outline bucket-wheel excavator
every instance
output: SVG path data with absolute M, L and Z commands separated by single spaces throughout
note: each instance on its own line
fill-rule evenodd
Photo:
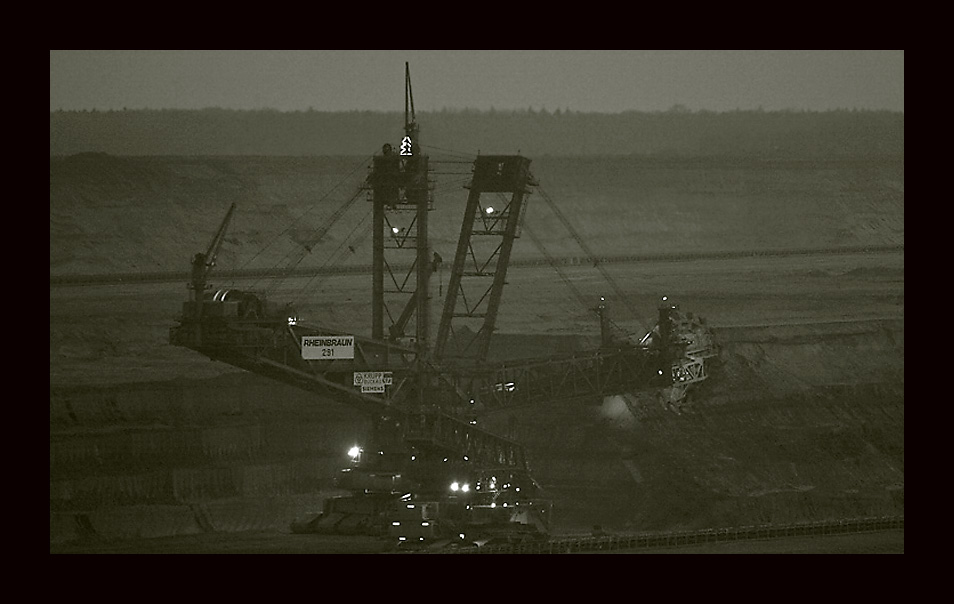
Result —
M 430 334 L 431 276 L 440 260 L 428 244 L 428 213 L 434 209 L 433 185 L 415 117 L 409 70 L 406 66 L 404 137 L 397 149 L 388 144 L 375 157 L 364 187 L 372 207 L 372 310 L 370 338 L 301 318 L 289 307 L 276 304 L 253 292 L 211 289 L 207 281 L 234 210 L 230 208 L 206 253 L 194 256 L 190 296 L 169 340 L 212 358 L 364 410 L 372 416 L 372 441 L 350 451 L 351 464 L 339 474 L 338 485 L 352 494 L 327 500 L 323 512 L 292 527 L 296 531 L 386 534 L 398 543 L 419 544 L 441 540 L 460 541 L 542 539 L 548 536 L 552 506 L 531 476 L 526 452 L 519 443 L 477 427 L 475 419 L 482 411 L 575 398 L 590 398 L 650 389 L 678 402 L 688 387 L 706 378 L 706 361 L 714 351 L 707 328 L 666 301 L 660 306 L 658 324 L 641 338 L 615 338 L 609 329 L 604 300 L 598 308 L 603 332 L 602 347 L 589 353 L 500 363 L 488 359 L 514 241 L 519 237 L 528 198 L 538 184 L 529 170 L 531 160 L 518 155 L 478 155 L 475 161 L 455 255 L 436 336 Z

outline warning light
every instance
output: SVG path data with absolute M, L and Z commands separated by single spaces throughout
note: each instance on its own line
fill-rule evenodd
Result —
M 495 210 L 492 206 L 488 206 L 485 211 L 486 213 L 486 214 L 490 215 L 494 213 L 495 211 Z
M 392 227 L 392 229 L 391 229 L 393 234 L 397 234 L 399 233 L 401 229 L 397 227 Z
M 352 459 L 352 460 L 356 460 L 360 457 L 361 449 L 356 445 L 349 449 L 348 454 Z

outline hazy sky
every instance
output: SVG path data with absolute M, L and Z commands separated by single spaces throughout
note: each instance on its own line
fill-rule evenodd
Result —
M 483 109 L 539 108 L 605 112 L 665 110 L 679 103 L 693 110 L 774 109 L 904 109 L 904 50 L 871 51 L 586 51 L 342 51 L 50 51 L 50 109 L 194 108 L 217 107 L 240 109 L 273 108 L 281 110 L 359 110 L 404 111 L 404 61 L 410 61 L 416 109 L 469 108 Z

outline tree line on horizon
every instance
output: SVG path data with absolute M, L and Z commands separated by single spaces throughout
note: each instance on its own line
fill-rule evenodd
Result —
M 678 105 L 665 112 L 586 113 L 562 109 L 487 110 L 461 109 L 417 113 L 423 146 L 430 153 L 521 153 L 528 156 L 622 155 L 791 158 L 904 156 L 904 114 L 900 112 L 859 110 L 797 111 L 742 110 L 725 112 L 693 111 Z M 362 111 L 330 112 L 317 111 L 239 110 L 213 108 L 197 110 L 112 110 L 50 111 L 50 156 L 95 152 L 123 155 L 274 155 L 281 156 L 368 155 L 378 151 L 386 141 L 395 146 L 403 135 L 403 113 Z

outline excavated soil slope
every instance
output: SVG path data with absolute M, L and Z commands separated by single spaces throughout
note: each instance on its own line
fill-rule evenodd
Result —
M 630 530 L 712 527 L 871 515 L 903 514 L 904 454 L 903 320 L 793 327 L 764 327 L 718 330 L 722 351 L 709 384 L 694 395 L 691 404 L 678 416 L 648 397 L 619 396 L 584 404 L 556 404 L 546 408 L 513 411 L 498 419 L 498 425 L 529 446 L 534 473 L 558 503 L 559 521 L 576 528 L 591 524 Z
M 903 513 L 904 387 L 903 246 L 892 251 L 611 265 L 610 272 L 646 317 L 662 293 L 711 321 L 722 347 L 717 368 L 684 414 L 676 415 L 642 396 L 631 396 L 503 410 L 481 420 L 486 428 L 516 437 L 527 446 L 535 476 L 554 500 L 558 531 L 588 530 L 594 524 L 617 530 L 684 528 Z M 51 287 L 51 543 L 100 538 L 125 538 L 283 527 L 293 518 L 318 509 L 347 448 L 367 435 L 368 419 L 348 408 L 168 346 L 166 336 L 185 293 L 184 283 Z M 539 180 L 598 253 L 608 256 L 683 251 L 706 254 L 731 250 L 903 245 L 903 162 L 729 163 L 721 161 L 651 162 L 627 158 L 602 161 L 546 158 L 533 162 Z M 346 199 L 323 203 L 303 225 L 275 237 L 356 164 L 352 158 L 128 158 L 81 156 L 51 159 L 51 275 L 187 270 L 190 255 L 205 247 L 230 201 L 240 205 L 219 264 L 223 269 L 272 265 Z M 497 349 L 513 355 L 587 348 L 598 332 L 591 312 L 577 306 L 552 270 L 531 268 L 510 271 Z M 333 277 L 302 302 L 303 313 L 368 331 L 368 277 Z M 535 199 L 527 219 L 554 254 L 580 254 Z M 587 294 L 608 290 L 597 272 L 580 265 L 566 273 Z M 453 241 L 461 204 L 449 203 L 451 217 L 434 212 L 438 241 Z M 623 329 L 637 331 L 640 324 L 616 306 L 616 321 Z M 360 247 L 347 262 L 367 265 L 371 254 Z M 514 255 L 539 253 L 521 239 Z M 334 229 L 326 244 L 337 246 L 345 236 Z M 277 244 L 250 262 L 255 253 L 273 238 Z M 308 280 L 303 279 L 278 292 L 297 292 Z
M 312 237 L 356 191 L 368 172 L 363 158 L 305 158 L 115 157 L 99 153 L 50 159 L 50 275 L 127 272 L 188 271 L 190 255 L 206 247 L 231 203 L 239 204 L 218 264 L 223 268 L 273 268 L 307 244 L 311 249 L 300 267 L 321 267 L 371 209 L 363 196 L 318 243 Z M 903 244 L 904 159 L 769 162 L 757 160 L 701 159 L 667 160 L 630 157 L 590 158 L 534 158 L 531 168 L 542 186 L 597 254 L 610 255 L 887 245 Z M 465 164 L 440 164 L 433 158 L 435 171 L 457 173 L 435 175 L 435 205 L 430 230 L 433 247 L 448 261 L 453 257 L 471 168 Z M 582 254 L 539 194 L 531 196 L 525 220 L 554 256 Z M 342 258 L 341 265 L 370 265 L 369 239 Z M 541 257 L 540 251 L 527 240 L 514 247 L 513 258 Z M 366 221 L 358 232 L 368 231 Z

